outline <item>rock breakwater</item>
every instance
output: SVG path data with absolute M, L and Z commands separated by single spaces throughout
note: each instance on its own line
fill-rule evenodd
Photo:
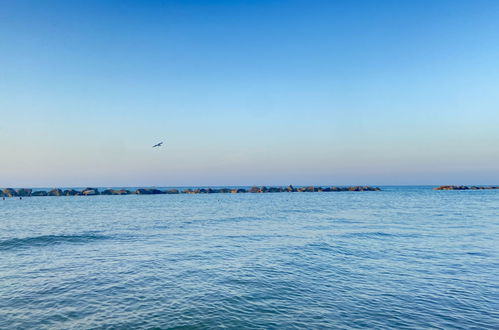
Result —
M 450 185 L 443 185 L 445 186 L 441 186 L 433 188 L 435 190 L 484 190 L 495 189 L 499 189 L 499 186 L 476 186 Z
M 130 194 L 143 195 L 170 194 L 201 194 L 224 193 L 231 193 L 235 194 L 244 193 L 267 193 L 290 192 L 345 192 L 349 191 L 353 192 L 366 191 L 380 191 L 381 189 L 377 187 L 366 186 L 332 187 L 317 187 L 313 186 L 301 187 L 294 187 L 292 185 L 285 187 L 277 187 L 255 186 L 248 189 L 240 188 L 187 188 L 183 190 L 173 189 L 162 190 L 154 188 L 140 188 L 133 191 L 125 189 L 106 189 L 101 191 L 97 188 L 86 188 L 80 191 L 73 189 L 68 189 L 64 190 L 57 188 L 52 189 L 48 191 L 36 190 L 22 188 L 20 189 L 6 188 L 0 191 L 0 197 L 22 197 L 61 196 L 85 196 L 108 195 L 132 195 Z

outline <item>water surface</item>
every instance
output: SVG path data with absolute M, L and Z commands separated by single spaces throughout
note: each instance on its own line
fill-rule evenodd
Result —
M 382 187 L 383 192 L 356 192 L 172 195 L 65 197 L 37 197 L 0 201 L 0 328 L 74 329 L 89 328 L 295 328 L 499 328 L 499 191 L 434 191 L 427 187 Z

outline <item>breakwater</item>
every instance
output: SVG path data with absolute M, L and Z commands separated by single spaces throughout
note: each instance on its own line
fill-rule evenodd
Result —
M 435 190 L 484 190 L 495 189 L 499 189 L 499 186 L 476 186 L 450 185 L 443 185 L 445 186 L 441 186 L 433 188 Z
M 223 193 L 267 193 L 290 192 L 339 192 L 352 191 L 356 192 L 363 191 L 380 191 L 381 189 L 377 187 L 366 186 L 330 187 L 317 187 L 313 186 L 301 187 L 294 187 L 291 185 L 286 187 L 269 187 L 263 186 L 259 187 L 255 186 L 248 189 L 242 188 L 200 188 L 170 189 L 164 190 L 153 188 L 140 188 L 135 190 L 121 189 L 105 189 L 101 191 L 97 188 L 88 188 L 81 190 L 56 188 L 49 190 L 35 190 L 27 188 L 14 189 L 12 188 L 6 188 L 0 191 L 0 197 L 27 197 L 58 196 L 84 196 L 107 195 L 129 195 L 133 194 L 140 195 L 171 194 L 200 194 Z

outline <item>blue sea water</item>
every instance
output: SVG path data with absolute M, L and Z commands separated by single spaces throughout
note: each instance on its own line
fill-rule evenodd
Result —
M 91 328 L 116 329 L 184 328 L 189 329 L 226 328 L 238 329 L 307 328 L 374 328 L 383 329 L 422 328 L 499 329 L 499 190 L 463 191 L 435 191 L 428 187 L 382 187 L 382 192 L 355 192 L 110 196 L 80 197 L 37 197 L 0 201 L 0 329 L 75 329 Z

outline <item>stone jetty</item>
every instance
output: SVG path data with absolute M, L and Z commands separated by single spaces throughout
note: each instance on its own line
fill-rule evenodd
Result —
M 441 186 L 433 188 L 435 190 L 484 190 L 495 189 L 499 189 L 499 186 L 476 186 L 450 185 L 443 185 L 445 186 Z
M 268 193 L 291 192 L 348 192 L 371 191 L 380 191 L 381 189 L 377 187 L 366 186 L 332 187 L 318 187 L 314 186 L 298 187 L 294 187 L 291 185 L 286 187 L 277 187 L 255 186 L 248 189 L 240 188 L 187 188 L 183 190 L 173 189 L 162 190 L 154 188 L 140 188 L 133 191 L 125 189 L 106 189 L 101 191 L 97 188 L 93 188 L 89 187 L 82 190 L 68 189 L 64 190 L 57 188 L 52 189 L 48 191 L 36 190 L 23 188 L 19 189 L 7 188 L 0 190 L 0 197 L 22 197 L 61 196 L 85 196 L 108 195 L 129 195 L 133 194 L 138 195 L 176 194 L 198 194 L 229 193 L 235 194 L 244 193 Z

